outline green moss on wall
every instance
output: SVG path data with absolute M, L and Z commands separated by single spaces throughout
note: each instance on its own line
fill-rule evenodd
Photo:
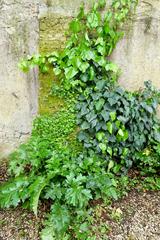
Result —
M 40 74 L 39 79 L 40 79 L 40 83 L 39 100 L 39 113 L 42 114 L 50 114 L 56 112 L 62 107 L 63 107 L 64 103 L 63 99 L 60 98 L 51 94 L 51 90 L 53 83 L 53 81 L 57 81 L 56 80 L 53 74 Z
M 63 96 L 54 96 L 57 94 L 51 94 L 51 90 L 54 84 L 59 85 L 59 81 L 55 76 L 51 68 L 48 74 L 40 74 L 39 78 L 40 80 L 39 103 L 39 113 L 43 116 L 48 118 L 46 119 L 51 119 L 51 126 L 53 122 L 57 115 L 52 113 L 58 113 L 60 117 L 64 117 L 63 114 L 65 115 L 65 119 L 57 119 L 60 125 L 63 125 L 62 130 L 66 131 L 66 129 L 69 124 L 73 125 L 69 134 L 65 138 L 63 135 L 63 141 L 67 142 L 71 146 L 78 151 L 80 150 L 82 146 L 77 140 L 77 132 L 78 130 L 72 109 L 73 106 L 64 99 Z M 40 19 L 40 39 L 39 48 L 41 54 L 51 53 L 53 51 L 63 49 L 65 46 L 66 38 L 65 33 L 68 27 L 68 23 L 70 22 L 72 18 L 59 15 L 55 14 L 48 14 Z M 54 124 L 58 124 L 58 123 L 54 122 Z M 62 142 L 62 139 L 59 141 Z
M 68 23 L 70 22 L 72 18 L 70 17 L 63 16 L 58 14 L 48 13 L 40 19 L 40 51 L 44 53 L 52 52 L 52 51 L 56 49 L 57 50 L 64 48 L 66 39 L 65 32 L 66 31 L 68 27 Z
M 40 19 L 40 41 L 39 45 L 40 53 L 43 54 L 50 53 L 53 51 L 62 49 L 64 47 L 66 39 L 65 32 L 71 19 L 70 17 L 62 17 L 61 15 L 53 14 L 47 14 L 47 15 Z M 39 78 L 40 82 L 39 101 L 39 113 L 42 114 L 51 114 L 55 112 L 56 112 L 64 106 L 64 102 L 63 99 L 56 96 L 51 95 L 51 90 L 53 82 L 54 81 L 58 83 L 57 80 L 54 75 L 52 69 L 51 69 L 49 74 L 40 74 Z

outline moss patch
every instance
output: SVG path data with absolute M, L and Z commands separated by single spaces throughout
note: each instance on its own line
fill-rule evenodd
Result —
M 39 100 L 39 113 L 42 114 L 50 114 L 58 111 L 64 105 L 64 101 L 60 98 L 51 94 L 51 90 L 53 82 L 54 81 L 56 81 L 54 74 L 40 74 L 39 79 L 40 77 L 40 83 Z
M 66 31 L 68 27 L 68 23 L 71 21 L 72 17 L 68 17 L 57 14 L 49 13 L 40 19 L 40 52 L 43 53 L 47 53 L 51 52 L 55 50 L 63 49 L 64 48 L 66 39 L 65 32 Z
M 39 45 L 40 53 L 43 54 L 50 53 L 53 51 L 63 49 L 66 41 L 65 31 L 67 30 L 68 25 L 69 21 L 70 23 L 71 17 L 63 17 L 60 15 L 54 14 L 50 14 L 48 13 L 47 15 L 40 19 L 40 41 Z M 58 111 L 59 110 L 64 106 L 64 101 L 62 98 L 55 96 L 51 95 L 51 90 L 53 82 L 54 81 L 58 83 L 58 82 L 51 69 L 49 74 L 40 74 L 39 78 L 40 82 L 39 101 L 39 113 L 42 114 L 51 114 Z

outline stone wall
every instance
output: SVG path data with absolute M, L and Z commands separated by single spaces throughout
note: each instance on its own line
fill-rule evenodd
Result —
M 37 79 L 37 73 L 34 69 L 27 75 L 23 74 L 18 70 L 17 65 L 21 57 L 38 52 L 38 45 L 41 52 L 45 53 L 56 49 L 63 48 L 65 43 L 65 32 L 69 22 L 76 14 L 82 0 L 0 0 L 0 79 L 0 157 L 6 153 L 11 151 L 20 142 L 25 140 L 30 133 L 33 116 L 37 113 L 37 101 L 38 97 L 37 92 L 38 88 Z M 136 13 L 126 24 L 124 28 L 125 32 L 125 37 L 119 43 L 111 58 L 121 67 L 122 71 L 120 82 L 125 88 L 133 90 L 143 86 L 143 82 L 147 80 L 152 80 L 155 85 L 160 88 L 159 74 L 160 72 L 160 0 L 140 0 L 138 6 Z M 45 78 L 41 76 L 40 81 L 41 89 L 40 96 L 48 104 L 47 94 L 46 89 L 50 84 L 52 80 L 49 75 Z M 93 0 L 85 0 L 86 9 L 92 4 Z M 53 110 L 58 106 L 52 105 Z M 48 78 L 48 82 L 46 84 L 46 78 Z
M 21 73 L 17 66 L 20 59 L 28 54 L 32 54 L 38 52 L 39 25 L 38 20 L 38 4 L 31 0 L 0 0 L 0 158 L 3 157 L 15 148 L 19 143 L 24 141 L 29 135 L 31 131 L 31 124 L 33 117 L 37 112 L 37 72 L 33 69 L 28 75 Z
M 115 50 L 112 57 L 115 61 L 121 67 L 122 71 L 120 82 L 125 88 L 129 89 L 134 90 L 143 86 L 144 81 L 151 80 L 156 87 L 160 89 L 160 0 L 140 0 L 139 3 L 136 14 L 129 23 L 125 25 L 125 34 L 124 38 L 120 41 Z
M 130 20 L 125 24 L 124 28 L 125 34 L 124 38 L 120 41 L 111 58 L 119 65 L 122 70 L 122 73 L 120 78 L 120 82 L 125 88 L 129 89 L 134 90 L 143 86 L 144 81 L 151 80 L 156 87 L 160 88 L 160 82 L 159 78 L 160 72 L 160 0 L 139 0 L 139 2 L 136 13 L 132 16 Z M 82 1 L 68 0 L 46 0 L 44 5 L 40 12 L 40 44 L 42 52 L 48 52 L 51 50 L 63 47 L 65 41 L 65 37 L 64 33 L 68 23 L 72 17 L 74 17 Z M 89 1 L 84 1 L 86 7 L 90 6 L 93 1 L 91 0 Z

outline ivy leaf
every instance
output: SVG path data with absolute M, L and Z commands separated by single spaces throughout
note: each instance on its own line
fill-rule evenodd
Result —
M 78 72 L 77 68 L 71 67 L 67 67 L 69 68 L 65 68 L 65 75 L 67 79 L 72 79 Z
M 109 112 L 105 111 L 104 109 L 101 113 L 102 116 L 106 123 L 109 119 Z
M 120 128 L 121 122 L 118 119 L 115 123 L 116 127 L 119 129 Z M 118 118 L 119 119 L 119 118 Z
M 61 74 L 61 69 L 57 67 L 58 68 L 55 68 L 53 69 L 54 73 L 56 76 L 60 74 Z
M 92 122 L 97 116 L 94 111 L 89 112 L 86 116 L 86 118 L 88 122 Z
M 57 61 L 57 58 L 55 57 L 49 57 L 48 60 L 49 63 L 53 63 Z
M 106 101 L 102 98 L 100 98 L 99 101 L 96 102 L 95 106 L 97 111 L 100 111 L 102 108 L 105 102 Z
M 40 67 L 40 71 L 43 73 L 47 73 L 49 69 L 47 66 L 42 64 L 43 65 L 38 66 Z
M 91 128 L 90 127 L 89 123 L 85 121 L 84 121 L 81 126 L 82 131 L 83 130 Z
M 106 47 L 104 46 L 98 45 L 97 48 L 98 52 L 103 56 L 104 55 L 106 51 Z
M 94 28 L 98 27 L 99 23 L 99 17 L 97 13 L 93 12 L 89 14 L 87 18 L 87 24 L 89 28 Z
M 110 116 L 112 121 L 115 121 L 116 119 L 116 112 L 110 112 Z
M 108 173 L 114 166 L 114 161 L 112 160 L 110 160 L 108 166 Z M 110 155 L 112 155 L 111 153 Z M 107 150 L 108 152 L 108 149 Z
M 88 60 L 94 59 L 95 58 L 95 54 L 93 50 L 87 50 L 89 51 L 85 51 L 85 58 Z
M 107 72 L 108 71 L 112 71 L 116 73 L 117 73 L 118 69 L 119 69 L 117 65 L 113 63 L 108 63 L 105 68 Z
M 81 58 L 76 56 L 75 59 L 75 63 L 77 68 L 81 68 L 80 67 L 82 63 Z
M 106 82 L 105 80 L 100 80 L 96 82 L 96 88 L 101 91 L 105 86 Z
M 122 129 L 119 129 L 118 134 L 122 137 L 124 137 L 124 133 Z
M 81 131 L 80 131 L 78 135 L 78 139 L 80 142 L 83 141 L 87 142 L 88 138 L 88 136 L 85 132 Z
M 99 44 L 103 46 L 105 44 L 104 41 L 103 37 L 100 37 L 96 40 L 95 45 L 99 45 Z
M 83 73 L 87 72 L 86 71 L 89 67 L 89 63 L 88 62 L 84 62 L 80 64 L 82 65 L 79 66 L 79 68 L 82 72 Z M 76 71 L 76 73 L 77 73 L 77 72 Z
M 97 137 L 98 141 L 103 141 L 101 140 L 105 137 L 105 133 L 103 132 L 99 132 L 96 134 L 96 139 Z
M 102 151 L 104 154 L 106 152 L 107 148 L 106 144 L 102 143 L 101 143 L 98 145 L 99 147 Z
M 81 25 L 79 21 L 78 20 L 78 19 L 74 20 L 70 23 L 70 30 L 74 33 L 78 33 L 81 29 Z
M 108 101 L 110 104 L 112 106 L 117 103 L 117 100 L 113 98 L 109 97 L 111 98 L 108 98 Z
M 159 142 L 160 142 L 160 133 L 159 132 L 155 132 L 154 135 L 155 140 Z
M 104 56 L 99 56 L 94 60 L 102 67 L 104 67 L 106 64 L 106 58 L 105 60 Z
M 119 129 L 117 135 L 119 139 L 119 142 L 121 140 L 126 141 L 128 137 L 128 131 L 126 130 Z M 140 138 L 140 137 L 141 136 L 137 137 Z M 120 139 L 119 137 L 120 135 Z M 137 143 L 138 143 L 138 142 L 137 141 Z
M 113 126 L 111 122 L 108 122 L 106 126 L 107 126 L 107 129 L 111 135 L 113 132 Z
M 29 64 L 27 60 L 23 60 L 18 64 L 19 70 L 20 68 L 23 72 L 27 72 L 29 69 Z
M 113 148 L 109 147 L 107 148 L 107 152 L 108 152 L 111 157 L 112 155 L 112 149 Z M 111 164 L 111 163 L 110 162 L 110 164 Z M 109 166 L 109 165 L 108 164 L 108 166 Z
M 125 124 L 129 119 L 123 116 L 118 116 L 117 119 L 123 123 Z

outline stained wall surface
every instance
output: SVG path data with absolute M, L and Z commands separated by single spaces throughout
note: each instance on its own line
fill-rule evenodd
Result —
M 18 68 L 18 63 L 22 57 L 28 54 L 36 53 L 38 50 L 39 28 L 38 17 L 38 4 L 31 0 L 0 0 L 0 158 L 3 157 L 14 149 L 19 143 L 24 141 L 29 135 L 31 131 L 31 124 L 33 117 L 37 112 L 37 74 L 35 70 L 30 72 L 29 74 L 23 74 Z
M 144 80 L 145 81 L 151 80 L 156 87 L 160 88 L 160 78 L 159 80 L 160 72 L 160 0 L 139 0 L 139 3 L 136 12 L 125 25 L 124 28 L 125 33 L 124 37 L 118 44 L 111 58 L 120 66 L 122 73 L 120 78 L 120 82 L 124 87 L 128 89 L 133 90 L 143 87 Z M 45 52 L 55 49 L 63 47 L 65 39 L 64 34 L 65 30 L 67 26 L 66 22 L 70 21 L 71 17 L 75 16 L 82 1 L 68 0 L 46 0 L 40 12 L 40 40 L 41 50 Z M 93 1 L 91 0 L 89 1 L 84 1 L 86 8 L 90 6 Z
M 17 65 L 21 57 L 38 52 L 38 47 L 40 51 L 45 53 L 57 49 L 63 48 L 65 43 L 65 32 L 69 22 L 76 14 L 81 3 L 81 0 L 4 0 L 0 0 L 0 157 L 9 152 L 16 146 L 27 138 L 31 131 L 32 121 L 37 112 L 38 90 L 37 75 L 37 71 L 33 70 L 27 75 L 23 74 L 18 70 Z M 122 73 L 119 81 L 121 85 L 128 89 L 133 90 L 143 87 L 144 81 L 151 80 L 157 88 L 160 88 L 160 82 L 159 78 L 160 74 L 160 0 L 140 0 L 136 12 L 124 26 L 125 36 L 118 44 L 111 58 L 122 68 Z M 93 0 L 84 0 L 87 9 L 92 4 Z
M 131 20 L 125 27 L 125 34 L 124 38 L 120 41 L 115 50 L 112 57 L 115 61 L 122 69 L 122 74 L 120 79 L 120 83 L 127 89 L 135 90 L 143 86 L 144 81 L 151 80 L 156 87 L 160 89 L 160 0 L 149 0 L 143 1 L 141 0 L 139 4 L 137 9 L 136 14 Z

